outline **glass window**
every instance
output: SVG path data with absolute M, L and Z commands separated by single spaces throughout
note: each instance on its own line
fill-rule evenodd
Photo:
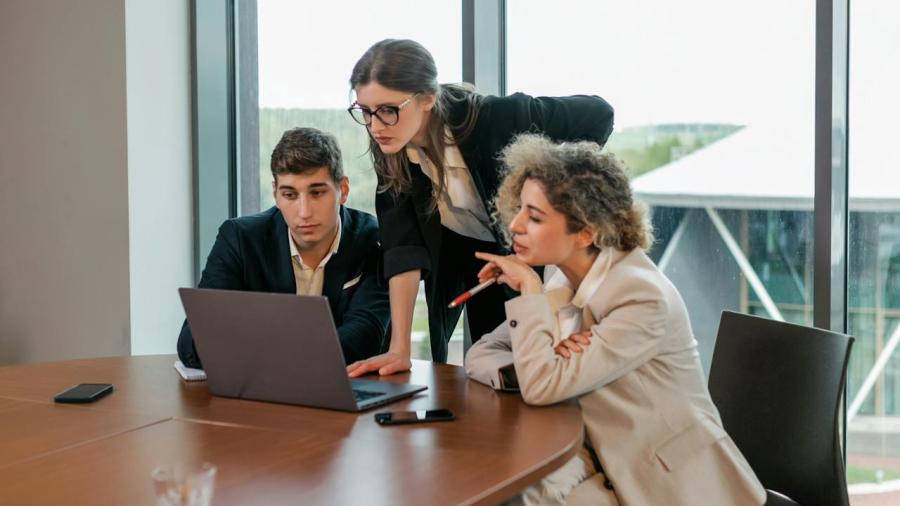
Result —
M 549 11 L 538 1 L 521 0 L 508 4 L 508 90 L 553 95 L 592 93 L 605 97 L 616 109 L 616 129 L 607 146 L 631 166 L 636 193 L 652 206 L 657 239 L 652 255 L 685 297 L 707 369 L 721 309 L 731 309 L 812 325 L 812 246 L 814 42 L 815 3 L 767 0 L 744 5 L 711 1 L 559 2 Z M 900 110 L 900 62 L 900 6 L 888 0 L 851 3 L 849 213 L 849 333 L 856 337 L 848 379 L 848 477 L 852 504 L 894 504 L 900 502 L 900 352 L 900 196 L 900 152 L 892 144 L 891 111 Z M 553 27 L 565 27 L 565 35 L 554 36 Z
M 651 206 L 657 240 L 650 254 L 679 289 L 688 306 L 704 366 L 708 370 L 721 309 L 730 309 L 808 325 L 812 325 L 812 237 L 815 2 L 763 1 L 743 4 L 703 0 L 636 0 L 631 2 L 562 0 L 551 5 L 537 0 L 507 2 L 507 89 L 538 95 L 598 94 L 616 108 L 616 128 L 607 146 L 630 166 L 636 194 Z M 890 111 L 900 111 L 900 62 L 900 6 L 889 0 L 851 2 L 848 332 L 856 337 L 848 378 L 848 476 L 852 504 L 895 504 L 900 497 L 900 297 L 900 157 L 891 144 Z M 366 133 L 345 111 L 350 99 L 347 81 L 352 66 L 369 44 L 386 37 L 418 39 L 435 55 L 442 83 L 461 81 L 461 9 L 458 2 L 395 0 L 370 4 L 343 0 L 322 3 L 258 0 L 259 209 L 272 206 L 268 156 L 283 131 L 294 126 L 316 126 L 337 135 L 352 185 L 349 205 L 373 213 L 375 179 L 367 149 Z M 414 324 L 414 357 L 430 358 L 424 302 L 421 293 Z M 456 336 L 451 344 L 451 362 L 461 363 L 462 345 Z
M 349 77 L 354 64 L 371 44 L 386 38 L 410 38 L 422 43 L 434 56 L 439 72 L 439 82 L 460 82 L 462 78 L 461 7 L 459 3 L 434 0 L 387 0 L 379 2 L 362 2 L 342 0 L 323 2 L 297 2 L 293 0 L 259 0 L 257 10 L 259 130 L 259 211 L 274 205 L 269 160 L 272 150 L 285 130 L 299 126 L 312 126 L 336 135 L 342 150 L 345 168 L 352 184 L 348 206 L 374 214 L 376 178 L 368 151 L 368 138 L 365 128 L 354 122 L 346 110 L 350 103 Z M 427 318 L 423 294 L 420 290 L 413 330 L 413 358 L 431 358 L 427 336 Z M 450 362 L 462 364 L 462 324 L 451 342 Z
M 557 2 L 552 10 L 536 0 L 522 0 L 508 3 L 508 91 L 542 95 L 597 94 L 608 100 L 616 110 L 616 126 L 607 146 L 630 166 L 635 194 L 651 206 L 657 240 L 650 253 L 685 298 L 707 373 L 721 311 L 727 309 L 807 324 L 812 323 L 812 215 L 814 183 L 814 43 L 815 3 L 770 0 L 744 4 L 706 0 L 675 2 L 656 0 L 582 2 L 573 0 Z
M 894 145 L 893 118 L 887 111 L 900 111 L 900 59 L 900 5 L 890 0 L 876 0 L 868 2 L 850 2 L 849 159 L 849 274 L 848 317 L 849 333 L 856 337 L 848 377 L 848 465 L 852 501 L 858 497 L 861 504 L 900 504 L 900 353 L 896 352 L 900 334 L 900 153 Z

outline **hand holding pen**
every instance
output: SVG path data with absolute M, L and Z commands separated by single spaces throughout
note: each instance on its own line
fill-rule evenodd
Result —
M 475 257 L 488 262 L 478 274 L 479 281 L 483 283 L 492 278 L 496 278 L 496 283 L 505 284 L 514 290 L 524 294 L 542 293 L 542 281 L 533 268 L 514 255 L 505 256 L 476 252 Z
M 487 288 L 495 283 L 500 272 L 497 272 L 495 276 L 489 278 L 455 298 L 447 307 L 451 309 L 456 307 L 462 304 L 471 298 L 471 297 Z
M 448 308 L 457 307 L 488 287 L 496 283 L 506 284 L 511 288 L 524 294 L 540 293 L 542 289 L 542 283 L 539 277 L 532 267 L 520 260 L 515 255 L 503 256 L 479 252 L 475 252 L 475 256 L 488 262 L 478 273 L 479 284 L 457 297 L 449 304 Z

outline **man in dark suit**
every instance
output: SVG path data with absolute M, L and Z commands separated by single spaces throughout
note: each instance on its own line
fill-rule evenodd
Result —
M 376 219 L 369 214 L 342 206 L 349 195 L 349 179 L 344 175 L 339 147 L 333 136 L 312 128 L 296 128 L 286 132 L 273 151 L 271 161 L 275 207 L 258 214 L 228 220 L 221 225 L 200 280 L 199 288 L 208 288 L 327 296 L 345 359 L 349 363 L 375 355 L 381 350 L 390 315 L 387 287 L 376 273 L 381 254 Z M 203 367 L 186 320 L 178 339 L 178 354 L 181 361 L 188 367 Z

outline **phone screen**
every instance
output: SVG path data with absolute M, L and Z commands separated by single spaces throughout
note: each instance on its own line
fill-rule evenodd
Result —
M 79 384 L 55 396 L 54 401 L 63 403 L 68 402 L 74 403 L 85 402 L 91 402 L 105 396 L 113 390 L 112 384 Z
M 455 416 L 449 409 L 436 409 L 434 410 L 404 411 L 400 412 L 385 412 L 375 414 L 375 418 L 378 423 L 383 424 L 422 423 L 420 422 L 446 421 L 453 420 Z

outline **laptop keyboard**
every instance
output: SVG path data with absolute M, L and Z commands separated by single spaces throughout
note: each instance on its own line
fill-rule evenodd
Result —
M 358 389 L 353 389 L 353 393 L 356 401 L 359 402 L 367 400 L 372 398 L 381 396 L 386 395 L 382 392 L 376 392 Z

